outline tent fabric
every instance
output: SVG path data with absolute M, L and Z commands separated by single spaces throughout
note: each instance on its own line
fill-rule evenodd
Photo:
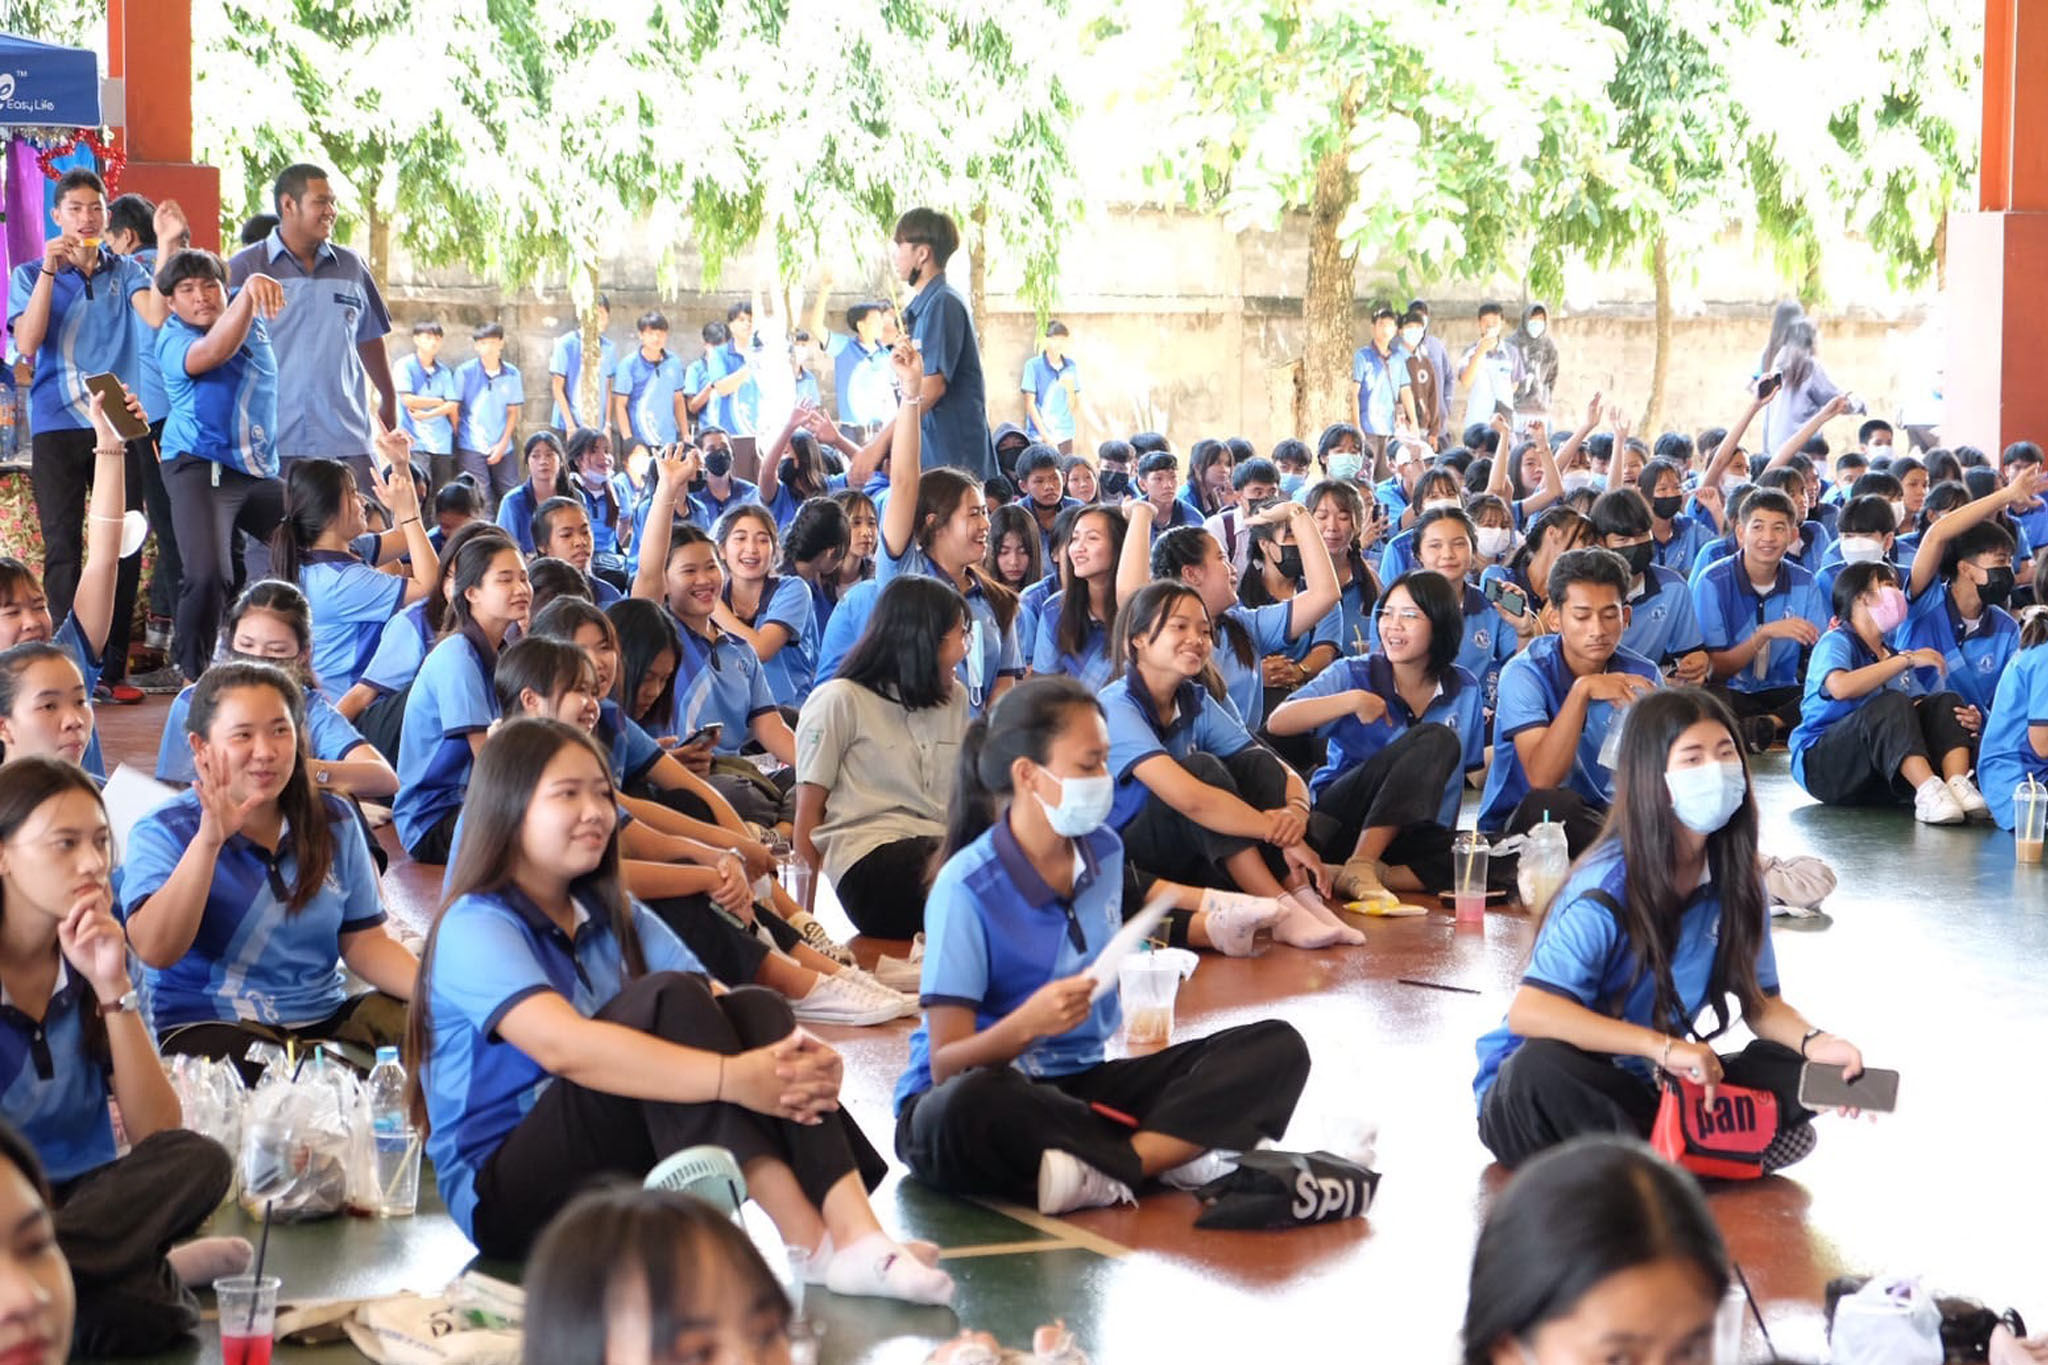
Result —
M 0 126 L 100 127 L 98 56 L 91 51 L 48 44 L 0 32 Z

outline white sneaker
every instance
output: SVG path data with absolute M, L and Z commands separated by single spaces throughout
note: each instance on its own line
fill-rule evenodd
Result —
M 1273 927 L 1281 912 L 1278 900 L 1210 888 L 1204 892 L 1200 907 L 1206 916 L 1208 937 L 1216 950 L 1230 957 L 1260 956 L 1271 944 Z
M 798 931 L 804 943 L 824 956 L 845 966 L 855 966 L 855 959 L 850 949 L 832 939 L 821 923 L 807 912 L 800 911 L 788 919 L 790 926 Z
M 1960 775 L 1947 779 L 1946 785 L 1967 818 L 1973 821 L 1988 821 L 1992 818 L 1987 801 L 1968 775 Z
M 846 972 L 838 975 L 820 975 L 813 989 L 801 999 L 792 1002 L 792 1010 L 796 1020 L 811 1023 L 864 1026 L 884 1023 L 904 1016 L 904 996 Z
M 1038 1175 L 1037 1208 L 1041 1214 L 1058 1215 L 1074 1210 L 1137 1203 L 1129 1187 L 1064 1151 L 1049 1149 L 1043 1153 Z
M 1968 816 L 1956 796 L 1942 779 L 1935 777 L 1927 780 L 1915 791 L 1914 814 L 1917 821 L 1931 825 L 1952 825 L 1965 823 Z
M 897 1017 L 915 1017 L 921 1009 L 916 994 L 901 991 L 884 983 L 872 973 L 859 967 L 846 967 L 839 975 L 852 977 L 879 998 L 887 998 L 895 1003 L 900 1012 Z
M 921 987 L 922 964 L 925 948 L 925 939 L 922 932 L 914 937 L 907 959 L 885 955 L 879 956 L 872 974 L 877 980 L 893 989 L 916 995 Z
M 1238 1154 L 1219 1150 L 1210 1150 L 1191 1160 L 1161 1173 L 1157 1179 L 1171 1188 L 1187 1191 L 1197 1190 L 1236 1169 Z

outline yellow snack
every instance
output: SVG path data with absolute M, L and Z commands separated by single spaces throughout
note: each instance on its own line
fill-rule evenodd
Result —
M 1402 902 L 1396 897 L 1389 895 L 1384 898 L 1377 898 L 1349 902 L 1343 907 L 1350 913 L 1371 917 L 1409 917 L 1426 915 L 1427 911 L 1425 907 Z

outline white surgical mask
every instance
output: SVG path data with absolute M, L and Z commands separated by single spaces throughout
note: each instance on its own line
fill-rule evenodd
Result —
M 1562 479 L 1565 488 L 1568 493 L 1576 492 L 1591 486 L 1594 480 L 1594 476 L 1590 471 L 1582 470 L 1574 470 L 1563 474 Z
M 1547 324 L 1543 318 L 1535 318 L 1526 322 L 1525 329 L 1530 338 L 1537 338 L 1543 336 Z
M 1883 543 L 1881 538 L 1866 536 L 1844 536 L 1839 543 L 1844 564 L 1852 564 L 1879 561 L 1883 555 Z
M 1106 774 L 1098 777 L 1066 777 L 1057 779 L 1061 786 L 1061 799 L 1056 805 L 1038 798 L 1053 832 L 1068 838 L 1080 838 L 1100 828 L 1111 810 L 1115 792 L 1113 779 Z
M 1723 827 L 1742 804 L 1747 792 L 1747 779 L 1744 765 L 1738 760 L 1729 760 L 1685 769 L 1667 770 L 1666 783 L 1676 818 L 1697 834 L 1710 835 Z
M 1401 339 L 1405 345 L 1411 349 L 1419 345 L 1423 335 L 1423 330 L 1419 327 L 1408 327 L 1401 332 Z
M 1498 560 L 1507 554 L 1513 543 L 1513 531 L 1510 527 L 1480 526 L 1477 530 L 1477 550 L 1481 556 L 1490 560 Z
M 1327 458 L 1329 476 L 1333 479 L 1349 481 L 1357 478 L 1363 466 L 1363 458 L 1361 454 L 1347 453 L 1333 453 Z
M 1422 507 L 1425 512 L 1440 509 L 1462 509 L 1463 504 L 1460 498 L 1440 498 L 1424 500 Z
M 1907 504 L 1902 500 L 1888 502 L 1894 517 L 1894 526 L 1895 532 L 1904 533 L 1909 526 Z

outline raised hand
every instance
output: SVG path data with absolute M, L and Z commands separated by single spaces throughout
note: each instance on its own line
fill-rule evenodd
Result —
M 60 923 L 58 933 L 59 946 L 65 960 L 86 979 L 103 1002 L 111 1002 L 130 990 L 127 941 L 122 928 L 111 913 L 111 891 L 104 881 L 78 899 Z
M 273 318 L 285 305 L 285 297 L 280 283 L 269 275 L 253 274 L 244 282 L 241 292 L 249 297 L 251 305 L 260 316 L 266 319 Z
M 199 838 L 218 847 L 243 829 L 264 798 L 258 795 L 237 803 L 231 796 L 225 762 L 206 748 L 195 754 L 195 781 L 192 787 L 199 800 L 201 811 Z
M 890 357 L 891 370 L 900 394 L 906 398 L 921 393 L 924 376 L 924 363 L 921 355 L 908 336 L 899 340 Z
M 125 438 L 121 436 L 106 412 L 102 394 L 93 391 L 89 397 L 89 415 L 94 428 L 99 446 L 109 448 L 125 444 Z M 139 398 L 123 384 L 124 405 L 129 414 L 138 421 L 148 422 Z

